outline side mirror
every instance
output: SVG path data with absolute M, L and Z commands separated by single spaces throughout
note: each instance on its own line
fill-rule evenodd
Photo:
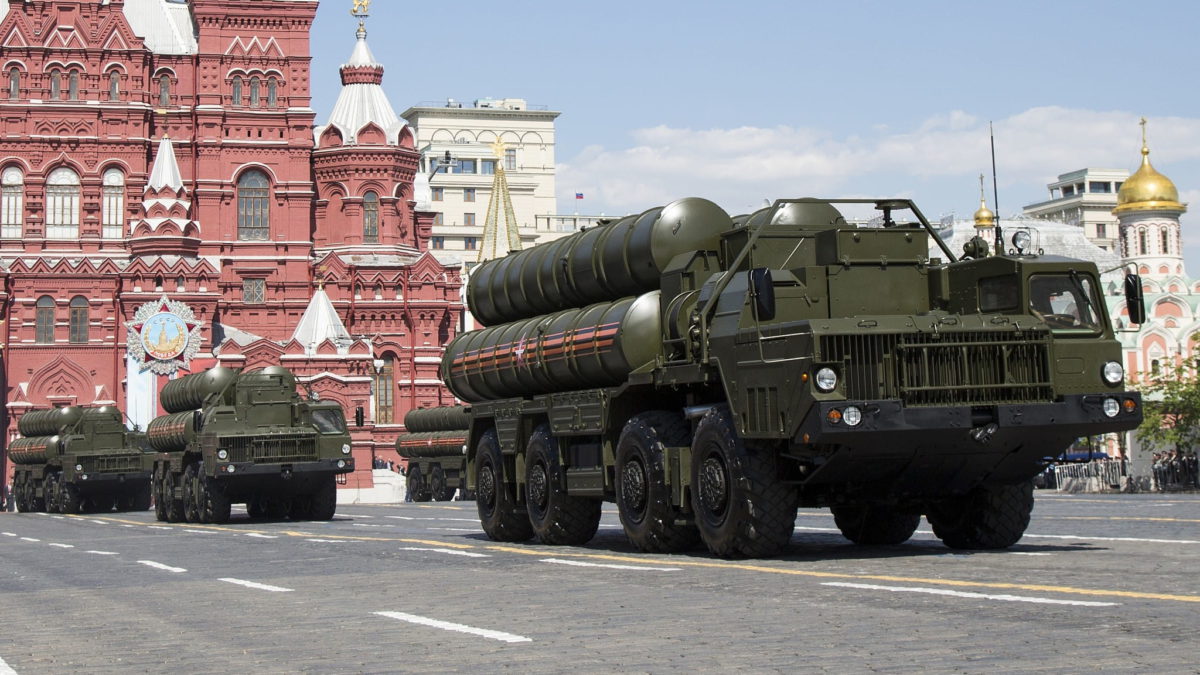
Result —
M 354 413 L 355 425 L 357 427 L 361 427 L 364 425 L 365 415 L 363 406 L 357 406 Z
M 754 302 L 755 318 L 761 321 L 773 320 L 776 313 L 776 300 L 774 287 L 770 269 L 766 268 L 754 268 L 748 272 L 750 293 Z
M 1142 283 L 1139 275 L 1135 274 L 1126 274 L 1124 281 L 1124 291 L 1129 318 L 1129 321 L 1134 324 L 1141 324 L 1145 323 L 1146 317 L 1146 312 L 1143 295 Z

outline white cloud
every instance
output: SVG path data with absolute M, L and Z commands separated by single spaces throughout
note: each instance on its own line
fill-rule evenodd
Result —
M 828 131 L 810 127 L 742 127 L 698 130 L 660 126 L 632 131 L 632 146 L 625 148 L 591 146 L 558 168 L 558 181 L 564 206 L 580 191 L 586 194 L 586 212 L 613 215 L 640 211 L 686 195 L 707 196 L 736 214 L 759 206 L 764 198 L 807 196 L 892 196 L 911 194 L 930 215 L 955 209 L 969 214 L 978 206 L 977 175 L 991 171 L 988 121 L 963 111 L 955 110 L 930 117 L 908 132 L 881 125 L 841 139 Z M 1086 167 L 1136 169 L 1139 158 L 1138 115 L 1127 111 L 1096 111 L 1050 106 L 1033 108 L 994 122 L 1003 214 L 1019 211 L 1019 205 L 1047 199 L 1045 186 L 1060 174 Z M 1155 166 L 1182 186 L 1200 186 L 1200 118 L 1169 117 L 1152 119 L 1148 136 Z M 1200 200 L 1197 190 L 1182 190 L 1195 203 Z

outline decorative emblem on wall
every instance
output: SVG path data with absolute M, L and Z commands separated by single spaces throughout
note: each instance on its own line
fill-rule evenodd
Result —
M 131 321 L 125 323 L 127 330 L 127 352 L 142 365 L 141 371 L 149 370 L 160 375 L 171 375 L 184 366 L 198 353 L 201 343 L 201 324 L 197 321 L 193 311 L 184 302 L 169 300 L 165 293 L 160 300 L 146 303 L 137 309 Z

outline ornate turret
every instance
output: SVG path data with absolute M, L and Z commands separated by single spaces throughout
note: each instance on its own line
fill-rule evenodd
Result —
M 1186 205 L 1180 202 L 1177 188 L 1168 178 L 1154 169 L 1149 160 L 1149 151 L 1146 141 L 1146 120 L 1142 117 L 1142 162 L 1140 168 L 1124 182 L 1118 193 L 1118 205 L 1112 210 L 1119 220 L 1124 261 L 1135 264 L 1143 277 L 1161 280 L 1173 278 L 1183 279 L 1187 276 L 1184 264 L 1179 216 L 1186 211 Z
M 129 242 L 131 252 L 135 255 L 163 255 L 196 256 L 200 241 L 200 228 L 190 217 L 192 205 L 183 182 L 170 138 L 165 135 L 160 139 L 156 155 L 142 201 L 142 217 L 134 224 Z
M 1140 123 L 1142 127 L 1142 162 L 1138 170 L 1124 182 L 1118 193 L 1118 205 L 1112 212 L 1117 215 L 1135 211 L 1166 211 L 1181 214 L 1186 211 L 1186 205 L 1179 202 L 1178 190 L 1171 180 L 1153 168 L 1149 159 L 1150 152 L 1146 142 L 1146 121 L 1143 117 Z
M 996 214 L 987 207 L 984 192 L 984 176 L 980 173 L 980 207 L 974 214 L 975 228 L 991 228 L 996 226 Z

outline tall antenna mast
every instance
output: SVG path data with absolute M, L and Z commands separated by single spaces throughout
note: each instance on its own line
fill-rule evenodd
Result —
M 996 172 L 996 158 L 993 127 L 991 121 L 989 121 L 989 133 L 991 149 L 992 172 L 993 184 L 993 201 L 995 208 L 996 221 L 995 228 L 995 251 L 996 255 L 1002 255 L 1004 251 L 1004 245 L 1002 231 L 1000 210 L 998 202 L 998 194 Z

